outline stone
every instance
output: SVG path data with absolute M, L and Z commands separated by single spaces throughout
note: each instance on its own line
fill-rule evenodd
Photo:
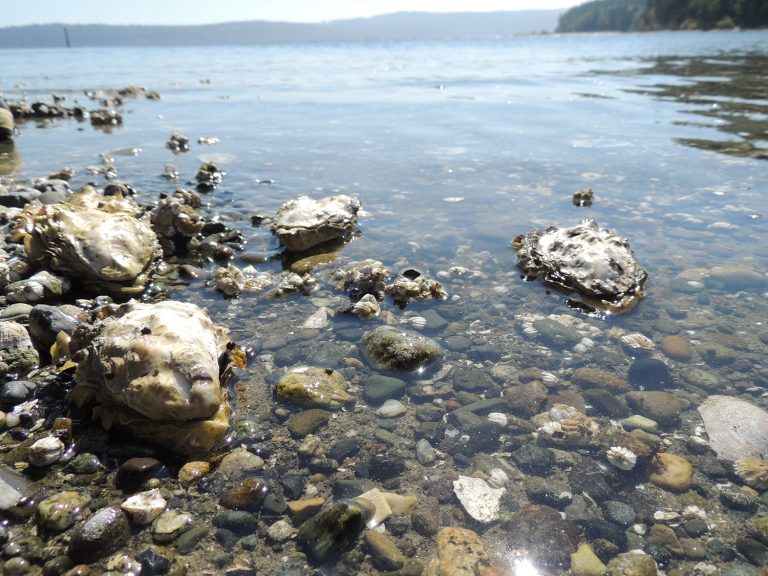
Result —
M 398 400 L 394 399 L 387 399 L 376 412 L 380 416 L 384 418 L 395 418 L 406 414 L 408 410 L 404 404 Z
M 510 548 L 526 550 L 534 565 L 550 570 L 567 570 L 570 564 L 570 556 L 577 551 L 573 543 L 578 541 L 578 528 L 571 522 L 563 519 L 558 511 L 547 506 L 535 504 L 528 504 L 513 515 L 509 520 L 504 523 L 504 528 L 509 540 Z
M 363 383 L 363 396 L 371 405 L 379 405 L 388 399 L 396 399 L 401 397 L 405 391 L 406 387 L 406 383 L 402 380 L 397 378 L 376 374 L 367 378 Z
M 652 557 L 641 552 L 637 552 L 633 551 L 617 555 L 617 556 L 610 560 L 607 567 L 609 576 L 657 576 L 656 564 Z
M 655 421 L 662 427 L 670 426 L 676 423 L 679 419 L 681 412 L 687 407 L 687 403 L 674 393 L 663 391 L 634 391 L 626 394 L 625 396 L 631 409 L 650 419 Z
M 469 576 L 480 574 L 482 569 L 490 566 L 490 560 L 484 546 L 476 533 L 468 529 L 453 527 L 448 527 L 441 529 L 436 538 L 438 563 L 440 576 Z
M 650 461 L 648 466 L 650 472 L 649 479 L 653 484 L 672 491 L 684 491 L 691 487 L 693 469 L 691 465 L 685 457 L 667 452 L 659 452 Z
M 205 461 L 192 461 L 184 464 L 180 469 L 178 475 L 178 479 L 181 485 L 186 486 L 191 484 L 209 473 L 211 468 L 210 463 Z
M 7 321 L 0 321 L 0 361 L 8 365 L 9 371 L 19 373 L 24 373 L 39 364 L 39 355 L 33 344 L 29 334 L 27 328 L 15 322 Z M 6 403 L 5 398 L 2 403 Z
M 613 500 L 604 501 L 601 506 L 603 511 L 604 517 L 608 520 L 625 528 L 627 528 L 635 522 L 636 514 L 634 509 L 624 502 Z
M 175 542 L 175 546 L 180 554 L 185 555 L 193 551 L 197 544 L 209 534 L 210 530 L 207 526 L 200 525 L 198 526 L 190 526 L 184 533 L 179 534 Z
M 418 462 L 424 466 L 429 466 L 435 462 L 437 458 L 437 455 L 435 450 L 426 438 L 422 438 L 416 442 L 416 455 Z
M 45 347 L 48 348 L 56 341 L 57 335 L 61 332 L 71 335 L 79 324 L 78 318 L 66 312 L 59 307 L 42 304 L 37 304 L 31 310 L 29 316 L 29 330 L 30 336 Z
M 753 539 L 744 537 L 746 538 L 739 538 L 736 542 L 736 548 L 749 562 L 758 567 L 764 568 L 764 567 L 768 566 L 768 548 L 759 542 Z
M 259 520 L 254 514 L 244 511 L 224 511 L 213 517 L 213 525 L 219 528 L 224 528 L 230 530 L 236 534 L 243 535 L 255 532 L 259 525 Z
M 159 460 L 149 457 L 135 457 L 127 460 L 120 465 L 116 477 L 116 485 L 123 490 L 130 491 L 135 490 L 157 474 L 163 469 L 163 465 Z
M 524 490 L 530 502 L 540 504 L 544 504 L 558 508 L 562 508 L 568 505 L 572 499 L 570 488 L 567 483 L 560 481 L 555 478 L 545 478 L 538 476 L 528 475 L 523 481 Z
M 756 271 L 746 267 L 716 267 L 709 270 L 705 275 L 705 282 L 707 286 L 718 289 L 734 292 L 744 290 L 759 290 L 764 288 L 768 282 L 768 277 Z
M 308 518 L 318 512 L 325 503 L 325 499 L 321 497 L 317 497 L 315 498 L 311 498 L 287 502 L 288 510 L 292 517 L 296 520 L 296 525 L 300 524 Z
M 570 379 L 576 385 L 586 389 L 598 388 L 605 389 L 614 394 L 622 393 L 630 390 L 630 386 L 625 380 L 614 374 L 601 369 L 586 367 L 582 367 L 574 370 Z
M 267 535 L 270 540 L 276 542 L 283 542 L 289 540 L 294 535 L 296 531 L 291 524 L 284 520 L 278 520 L 271 525 L 267 530 Z
M 726 506 L 731 509 L 749 512 L 756 512 L 760 502 L 759 499 L 746 491 L 732 486 L 724 486 L 720 488 L 720 501 Z
M 36 511 L 36 516 L 39 526 L 44 530 L 55 532 L 61 532 L 69 528 L 75 523 L 84 507 L 90 502 L 90 496 L 72 491 L 62 491 L 45 499 L 40 502 Z
M 674 335 L 670 335 L 662 338 L 660 345 L 661 350 L 669 357 L 676 360 L 687 361 L 693 358 L 693 348 L 689 342 L 681 336 Z
M 655 524 L 650 527 L 649 533 L 647 537 L 649 544 L 655 544 L 663 547 L 673 554 L 678 557 L 684 556 L 685 552 L 683 547 L 673 529 L 668 526 L 661 524 Z
M 465 510 L 474 520 L 484 523 L 489 523 L 497 520 L 499 516 L 500 500 L 505 491 L 505 488 L 493 488 L 482 478 L 469 477 L 460 475 L 453 483 L 454 492 Z
M 86 521 L 78 525 L 73 529 L 67 550 L 67 555 L 75 562 L 90 563 L 109 554 L 122 547 L 128 540 L 130 533 L 130 528 L 127 518 L 119 507 L 107 507 L 98 511 Z
M 665 390 L 674 386 L 671 373 L 667 365 L 662 361 L 655 358 L 640 358 L 631 363 L 628 373 L 628 380 L 633 387 L 640 390 Z
M 556 320 L 549 318 L 543 318 L 533 321 L 532 325 L 537 333 L 537 339 L 547 346 L 557 350 L 562 350 L 570 348 L 579 343 L 583 337 L 579 331 Z
M 405 558 L 398 548 L 394 541 L 387 534 L 371 530 L 365 533 L 364 542 L 367 551 L 371 556 L 371 560 L 373 564 L 378 570 L 385 571 L 389 571 L 398 570 L 402 568 L 405 562 Z
M 525 472 L 545 475 L 553 468 L 555 461 L 555 457 L 553 453 L 549 448 L 527 443 L 522 445 L 511 453 L 511 458 L 518 468 Z
M 303 251 L 330 240 L 346 236 L 357 224 L 357 213 L 361 207 L 360 201 L 356 198 L 345 195 L 335 195 L 316 200 L 303 196 L 287 201 L 278 210 L 273 221 L 271 228 L 281 245 L 288 250 L 298 252 Z
M 514 413 L 528 417 L 532 416 L 540 412 L 545 401 L 547 400 L 549 392 L 542 382 L 538 381 L 534 381 L 527 383 L 514 386 L 504 389 L 502 396 L 509 405 Z
M 24 380 L 14 380 L 4 383 L 0 389 L 0 405 L 5 409 L 11 408 L 33 397 L 37 389 L 37 385 L 32 382 Z
M 160 515 L 167 505 L 167 501 L 163 497 L 159 489 L 154 489 L 147 491 L 138 493 L 128 498 L 121 504 L 121 508 L 126 512 L 134 523 L 140 525 L 149 524 Z
M 603 414 L 611 418 L 619 418 L 629 415 L 629 410 L 625 400 L 622 396 L 613 393 L 606 389 L 599 388 L 585 390 L 583 394 L 584 399 L 595 407 Z
M 336 409 L 355 400 L 346 391 L 348 384 L 346 380 L 340 372 L 327 368 L 301 366 L 288 370 L 276 385 L 275 394 L 278 400 L 290 402 L 306 406 Z
M 620 421 L 624 430 L 631 431 L 635 429 L 639 429 L 652 434 L 658 433 L 658 423 L 650 419 L 640 415 L 633 415 Z
M 595 501 L 600 502 L 609 499 L 614 492 L 608 484 L 599 464 L 593 459 L 585 456 L 576 463 L 572 467 L 568 473 L 568 479 L 574 494 L 586 493 Z
M 582 543 L 578 548 L 571 556 L 570 569 L 573 576 L 604 576 L 607 570 L 606 566 L 595 554 L 589 544 Z
M 424 368 L 442 357 L 442 349 L 436 341 L 415 332 L 391 326 L 385 325 L 376 328 L 366 333 L 363 337 L 363 349 L 368 359 L 375 368 L 380 369 L 408 372 Z
M 182 534 L 192 528 L 192 514 L 171 509 L 160 514 L 153 522 L 151 531 L 153 539 L 157 542 L 162 543 L 170 542 L 177 538 Z
M 327 424 L 330 418 L 330 414 L 328 411 L 315 408 L 299 412 L 290 417 L 286 424 L 287 428 L 293 437 L 298 438 L 302 438 L 310 434 L 315 432 Z
M 261 470 L 264 466 L 264 462 L 262 458 L 246 449 L 240 447 L 232 450 L 223 457 L 216 471 L 216 474 L 225 478 L 234 478 L 241 476 L 245 473 Z
M 333 558 L 350 547 L 356 540 L 373 514 L 373 510 L 357 501 L 344 500 L 335 503 L 315 515 L 302 524 L 297 535 L 297 540 L 312 562 L 320 564 Z

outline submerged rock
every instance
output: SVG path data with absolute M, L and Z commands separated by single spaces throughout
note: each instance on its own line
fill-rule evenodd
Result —
M 300 252 L 332 239 L 343 237 L 357 225 L 357 214 L 361 207 L 360 201 L 356 198 L 345 195 L 338 195 L 315 200 L 303 195 L 287 202 L 277 211 L 271 230 L 277 237 L 281 245 L 291 251 Z
M 332 559 L 352 545 L 373 515 L 373 509 L 359 501 L 351 500 L 345 500 L 336 503 L 315 515 L 300 526 L 297 536 L 297 540 L 314 563 L 323 563 Z
M 9 370 L 17 372 L 24 372 L 38 365 L 39 361 L 39 355 L 32 342 L 29 334 L 27 328 L 15 322 L 9 321 L 0 321 L 0 361 L 8 366 Z
M 85 324 L 78 327 L 70 343 L 73 359 L 77 362 L 76 385 L 71 398 L 77 405 L 95 403 L 94 414 L 107 429 L 115 426 L 127 430 L 137 438 L 185 453 L 208 450 L 223 437 L 228 427 L 228 417 L 231 410 L 226 400 L 227 394 L 220 381 L 219 357 L 225 352 L 229 341 L 223 328 L 213 323 L 205 312 L 193 304 L 169 301 L 152 304 L 142 304 L 132 301 L 120 307 L 114 315 L 92 326 Z
M 442 356 L 442 349 L 436 341 L 414 332 L 391 326 L 380 326 L 364 335 L 364 352 L 374 366 L 380 369 L 403 371 L 412 371 L 426 366 Z
M 489 523 L 499 519 L 500 500 L 506 489 L 491 487 L 484 479 L 464 476 L 460 476 L 453 484 L 454 492 L 465 510 L 472 518 L 480 522 Z
M 277 384 L 275 392 L 277 399 L 309 406 L 332 408 L 338 408 L 355 399 L 346 392 L 347 381 L 339 372 L 329 369 L 302 366 L 289 370 Z
M 518 265 L 529 279 L 539 278 L 546 283 L 577 294 L 577 299 L 588 306 L 601 308 L 618 313 L 625 312 L 632 308 L 643 295 L 643 287 L 648 275 L 634 257 L 627 241 L 612 231 L 601 228 L 593 221 L 586 222 L 569 228 L 550 227 L 543 231 L 534 231 L 516 238 L 513 245 L 517 250 Z
M 89 186 L 73 195 L 68 203 L 44 206 L 28 207 L 23 214 L 24 222 L 20 231 L 25 233 L 24 246 L 29 258 L 52 270 L 64 273 L 76 278 L 89 288 L 103 290 L 115 296 L 127 296 L 139 294 L 143 291 L 153 264 L 161 253 L 157 238 L 149 223 L 149 215 L 141 215 L 141 209 L 135 201 L 120 194 L 105 197 Z
M 720 459 L 733 460 L 750 457 L 765 457 L 768 444 L 768 411 L 758 407 L 751 403 L 734 397 L 718 395 L 708 397 L 698 409 L 701 416 L 712 447 Z

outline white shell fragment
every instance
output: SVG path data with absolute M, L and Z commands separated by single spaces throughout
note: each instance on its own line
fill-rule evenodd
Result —
M 163 497 L 159 489 L 153 489 L 148 491 L 138 493 L 128 498 L 121 504 L 121 508 L 129 515 L 134 523 L 142 525 L 148 524 L 155 520 L 163 511 L 167 505 L 167 501 Z
M 357 224 L 357 214 L 361 207 L 359 199 L 345 195 L 336 195 L 317 200 L 302 196 L 288 201 L 278 209 L 271 230 L 277 237 L 280 244 L 290 251 L 303 251 L 329 240 L 341 237 L 351 231 Z
M 500 509 L 500 500 L 505 490 L 504 488 L 493 488 L 484 479 L 464 476 L 459 475 L 459 479 L 453 482 L 454 492 L 465 510 L 471 517 L 480 522 L 489 523 L 498 520 Z
M 626 448 L 618 446 L 615 446 L 608 449 L 606 456 L 609 463 L 615 467 L 625 471 L 632 470 L 635 466 L 637 462 L 637 455 L 630 450 Z
M 53 436 L 49 436 L 38 440 L 31 445 L 28 449 L 28 458 L 31 465 L 38 467 L 48 466 L 56 462 L 61 456 L 65 450 L 65 446 L 61 440 Z
M 712 447 L 720 459 L 733 460 L 750 457 L 761 458 L 765 456 L 768 445 L 768 412 L 744 400 L 730 396 L 714 395 L 706 399 L 698 409 L 701 416 Z
M 607 309 L 614 312 L 624 312 L 632 308 L 642 296 L 647 274 L 634 257 L 626 239 L 612 231 L 599 227 L 597 223 L 590 220 L 569 228 L 550 227 L 543 231 L 538 230 L 517 237 L 513 244 L 517 251 L 517 263 L 529 279 L 539 278 L 544 282 L 576 294 L 586 304 Z
M 352 306 L 351 312 L 362 318 L 372 318 L 378 316 L 381 311 L 380 305 L 375 297 L 371 294 L 365 294 L 361 299 Z

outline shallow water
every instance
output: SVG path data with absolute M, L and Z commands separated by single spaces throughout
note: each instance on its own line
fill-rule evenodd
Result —
M 768 367 L 765 357 L 768 183 L 768 34 L 753 32 L 521 37 L 494 41 L 157 49 L 149 48 L 4 51 L 0 87 L 7 99 L 47 100 L 53 92 L 92 107 L 83 90 L 141 85 L 160 92 L 162 100 L 128 99 L 121 108 L 124 124 L 105 131 L 74 120 L 22 123 L 16 140 L 15 179 L 35 178 L 69 166 L 76 168 L 73 189 L 90 181 L 105 184 L 104 176 L 89 174 L 85 167 L 100 164 L 100 153 L 114 157 L 119 180 L 132 184 L 147 203 L 192 179 L 202 160 L 212 160 L 227 172 L 221 187 L 204 198 L 212 212 L 246 236 L 245 256 L 260 269 L 279 272 L 285 264 L 269 231 L 251 226 L 252 214 L 272 214 L 284 201 L 298 195 L 356 194 L 363 202 L 360 234 L 342 247 L 331 267 L 318 271 L 319 289 L 310 295 L 269 300 L 252 293 L 227 301 L 203 282 L 167 289 L 172 297 L 204 304 L 238 341 L 257 351 L 240 384 L 236 419 L 257 419 L 278 438 L 286 436 L 278 420 L 268 418 L 272 405 L 269 388 L 285 365 L 313 364 L 342 370 L 356 386 L 372 373 L 357 347 L 363 330 L 375 324 L 348 317 L 336 318 L 323 330 L 302 330 L 302 323 L 318 306 L 343 307 L 347 297 L 329 281 L 329 270 L 366 257 L 380 260 L 393 272 L 412 267 L 443 282 L 450 299 L 409 305 L 403 311 L 388 300 L 384 306 L 400 324 L 414 326 L 410 318 L 434 310 L 449 323 L 427 333 L 441 342 L 455 342 L 446 351 L 442 367 L 478 366 L 502 388 L 515 384 L 499 376 L 498 365 L 545 370 L 564 382 L 580 366 L 598 367 L 624 378 L 634 358 L 616 339 L 621 330 L 647 336 L 668 364 L 692 409 L 703 397 L 690 369 L 703 369 L 719 380 L 718 393 L 744 396 L 765 407 Z M 564 295 L 520 278 L 510 244 L 516 235 L 553 224 L 569 226 L 589 217 L 625 236 L 649 275 L 644 300 L 627 315 L 605 317 L 569 309 Z M 409 461 L 398 490 L 419 495 L 429 493 L 428 481 L 455 472 L 471 476 L 470 455 L 446 455 L 443 467 L 422 470 L 413 457 L 416 400 L 395 427 L 397 451 Z M 571 315 L 595 345 L 584 350 L 563 349 L 525 331 L 525 323 L 550 314 Z M 336 424 L 320 434 L 327 441 L 350 429 L 375 446 L 379 424 L 362 398 L 352 413 L 338 413 Z M 694 345 L 694 358 L 685 362 L 666 357 L 658 349 L 662 337 L 678 333 Z M 442 511 L 481 533 L 492 549 L 504 540 L 496 528 L 478 527 L 450 500 Z M 665 430 L 679 453 L 697 423 L 693 415 Z M 191 152 L 175 155 L 163 146 L 173 131 L 190 137 Z M 288 439 L 273 463 L 280 472 L 291 469 L 294 446 Z M 571 194 L 592 187 L 596 200 L 591 207 L 574 207 Z M 417 558 L 426 563 L 434 550 L 430 538 L 416 536 Z M 718 267 L 731 268 L 733 282 L 708 280 L 705 274 Z M 176 183 L 160 176 L 167 162 L 176 163 L 183 177 Z M 734 561 L 716 553 L 705 560 L 721 569 Z M 450 389 L 434 398 L 439 407 L 461 395 Z M 690 570 L 694 559 L 683 556 L 668 567 Z M 609 417 L 592 406 L 587 412 L 607 425 Z M 346 570 L 374 571 L 352 558 Z M 197 137 L 217 136 L 217 145 L 198 145 Z M 401 376 L 411 385 L 431 374 Z M 319 482 L 318 492 L 326 496 L 331 482 Z

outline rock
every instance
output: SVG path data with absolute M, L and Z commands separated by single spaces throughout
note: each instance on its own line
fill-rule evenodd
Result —
M 673 491 L 685 491 L 690 487 L 692 479 L 692 465 L 682 456 L 673 454 L 666 452 L 660 452 L 651 459 L 648 466 L 650 471 L 649 480 L 658 486 Z
M 750 538 L 739 538 L 736 542 L 736 549 L 755 566 L 762 567 L 768 566 L 768 548 L 763 545 L 759 542 Z
M 70 395 L 71 400 L 80 406 L 94 405 L 93 414 L 108 429 L 115 427 L 127 431 L 133 438 L 150 442 L 183 454 L 208 451 L 225 436 L 229 425 L 230 406 L 227 401 L 227 391 L 220 379 L 219 359 L 227 350 L 228 340 L 225 328 L 213 323 L 206 311 L 193 304 L 167 300 L 152 304 L 144 304 L 132 301 L 119 307 L 115 314 L 93 325 L 83 324 L 75 331 L 70 342 L 70 351 L 77 362 L 76 385 Z
M 249 477 L 226 489 L 221 496 L 220 503 L 227 508 L 256 512 L 261 509 L 270 487 L 265 483 L 256 478 Z
M 614 232 L 600 228 L 595 221 L 586 221 L 581 224 L 568 228 L 550 227 L 543 231 L 534 231 L 516 238 L 512 245 L 517 249 L 517 264 L 529 279 L 538 278 L 544 282 L 575 294 L 575 298 L 592 307 L 598 306 L 616 312 L 624 312 L 632 308 L 643 295 L 643 287 L 648 275 L 634 257 L 627 241 Z
M 271 525 L 267 530 L 267 535 L 270 540 L 274 542 L 284 542 L 290 539 L 296 532 L 296 531 L 291 524 L 284 520 L 278 520 Z
M 170 539 L 169 541 L 175 539 L 175 546 L 180 554 L 185 555 L 193 551 L 197 544 L 209 534 L 210 530 L 207 526 L 201 525 L 197 526 L 188 526 L 184 532 Z M 156 536 L 155 541 L 160 541 Z
M 502 396 L 509 405 L 514 413 L 529 417 L 534 415 L 540 412 L 543 404 L 547 400 L 549 392 L 542 382 L 538 381 L 533 381 L 528 383 L 510 387 L 503 391 Z
M 41 301 L 47 300 L 58 299 L 64 294 L 68 292 L 71 286 L 69 281 L 65 278 L 54 275 L 47 271 L 43 270 L 30 277 L 9 284 L 5 289 L 7 301 L 13 303 L 21 303 L 34 304 Z
M 460 442 L 463 443 L 463 452 L 470 454 L 474 454 L 478 452 L 493 452 L 499 446 L 501 433 L 503 429 L 498 423 L 487 418 L 473 413 L 457 410 L 448 414 L 448 419 L 450 423 L 460 431 L 465 438 L 459 438 Z M 444 442 L 449 440 L 445 437 Z
M 640 390 L 665 390 L 674 386 L 671 374 L 667 365 L 663 362 L 654 358 L 641 358 L 634 361 L 630 367 L 628 373 L 628 378 L 631 385 Z
M 562 350 L 571 348 L 580 342 L 583 337 L 579 331 L 558 321 L 551 318 L 542 318 L 533 321 L 532 325 L 537 333 L 537 339 L 545 345 L 556 350 Z
M 243 447 L 233 449 L 223 457 L 215 473 L 228 479 L 241 477 L 246 473 L 252 472 L 260 470 L 264 467 L 264 462 L 262 458 Z
M 429 466 L 435 462 L 437 458 L 436 452 L 427 439 L 422 438 L 416 442 L 416 455 L 418 462 L 424 466 Z
M 28 332 L 26 328 L 20 324 L 10 321 L 0 321 L 0 360 L 7 365 L 10 371 L 18 373 L 23 373 L 28 371 L 39 364 L 39 357 L 38 353 L 34 347 Z
M 438 563 L 440 576 L 472 576 L 480 573 L 483 568 L 490 566 L 490 560 L 485 548 L 476 533 L 467 529 L 455 527 L 448 527 L 441 529 L 436 538 Z
M 141 486 L 147 481 L 163 470 L 163 465 L 159 460 L 149 457 L 137 457 L 129 459 L 122 463 L 118 469 L 115 482 L 118 488 L 127 491 L 131 491 L 135 490 Z
M 163 511 L 168 503 L 157 488 L 151 490 L 135 494 L 124 501 L 121 505 L 122 510 L 128 514 L 131 519 L 135 524 L 142 525 L 148 524 L 154 521 Z
M 318 512 L 325 502 L 324 498 L 316 497 L 318 498 L 311 498 L 294 501 L 289 501 L 287 504 L 288 509 L 292 517 L 296 520 L 296 524 L 298 525 Z
M 65 445 L 58 437 L 52 436 L 46 436 L 34 442 L 28 449 L 28 458 L 29 462 L 32 466 L 41 467 L 49 466 L 58 461 L 65 450 Z
M 685 553 L 682 545 L 673 529 L 668 526 L 661 524 L 654 524 L 650 529 L 648 536 L 648 544 L 655 544 L 663 547 L 676 556 L 681 557 Z
M 641 552 L 636 551 L 620 554 L 609 561 L 607 568 L 609 576 L 656 576 L 657 572 L 656 565 L 652 557 Z
M 499 513 L 500 500 L 505 491 L 505 488 L 492 488 L 484 479 L 464 476 L 460 475 L 453 485 L 454 492 L 465 510 L 474 520 L 484 523 L 489 523 L 498 519 Z
M 562 509 L 570 503 L 572 498 L 569 485 L 565 482 L 559 481 L 555 478 L 546 478 L 531 475 L 526 477 L 523 481 L 524 490 L 527 497 L 531 503 L 542 504 Z
M 672 335 L 662 338 L 660 345 L 662 351 L 669 357 L 676 360 L 687 361 L 693 358 L 693 348 L 687 340 L 677 335 Z
M 710 441 L 710 445 L 717 453 L 719 459 L 734 460 L 749 457 L 761 458 L 768 443 L 768 412 L 747 401 L 730 396 L 714 395 L 706 399 L 698 409 L 701 416 Z M 748 422 L 748 427 L 742 424 Z
M 259 520 L 256 515 L 245 511 L 224 511 L 213 517 L 213 525 L 219 528 L 224 528 L 230 530 L 236 534 L 243 535 L 255 532 L 259 525 Z
M 384 404 L 375 412 L 380 416 L 384 418 L 395 418 L 403 415 L 407 413 L 407 408 L 400 400 L 390 399 L 384 402 Z
M 346 391 L 348 383 L 344 377 L 336 370 L 302 366 L 290 370 L 281 378 L 276 387 L 275 394 L 278 400 L 291 402 L 307 406 L 336 409 L 354 400 Z
M 117 507 L 107 507 L 98 511 L 86 521 L 78 525 L 73 529 L 67 550 L 67 555 L 76 562 L 89 563 L 107 555 L 123 546 L 128 540 L 130 533 L 129 523 L 124 513 Z
M 635 522 L 636 514 L 634 509 L 626 503 L 613 500 L 602 502 L 601 506 L 603 511 L 604 517 L 608 520 L 625 528 L 627 528 Z
M 69 528 L 75 523 L 84 507 L 90 502 L 90 496 L 72 491 L 64 491 L 53 495 L 41 501 L 36 511 L 36 516 L 39 526 L 44 530 L 55 532 L 61 532 Z
M 318 430 L 322 427 L 326 425 L 330 418 L 330 413 L 325 410 L 316 408 L 312 409 L 306 410 L 297 413 L 290 417 L 286 424 L 287 428 L 293 437 L 302 438 Z
M 327 241 L 345 236 L 357 225 L 357 213 L 361 207 L 360 201 L 356 198 L 345 195 L 336 195 L 317 200 L 313 200 L 306 196 L 301 196 L 285 203 L 278 210 L 273 221 L 271 228 L 281 245 L 290 251 L 300 252 Z
M 603 414 L 612 418 L 619 418 L 625 416 L 630 412 L 624 398 L 605 389 L 599 388 L 584 390 L 584 399 L 594 406 Z
M 576 494 L 587 493 L 594 501 L 601 502 L 606 500 L 612 496 L 613 491 L 608 484 L 602 472 L 600 465 L 593 459 L 585 456 L 572 466 L 571 470 L 568 473 L 568 479 L 571 485 L 572 492 Z
M 38 304 L 31 309 L 29 316 L 29 333 L 39 343 L 48 348 L 56 341 L 57 336 L 61 331 L 71 336 L 75 329 L 79 324 L 78 319 L 74 316 L 55 306 L 51 306 L 43 304 Z
M 585 389 L 589 389 L 598 388 L 607 390 L 612 393 L 616 394 L 625 392 L 630 390 L 630 385 L 624 380 L 615 374 L 600 369 L 585 367 L 581 367 L 573 371 L 570 378 L 573 383 Z
M 5 409 L 11 408 L 33 397 L 37 389 L 37 385 L 33 382 L 22 380 L 13 380 L 3 384 L 0 388 L 0 404 Z
M 405 562 L 405 558 L 391 538 L 385 534 L 377 531 L 370 530 L 365 533 L 364 541 L 366 549 L 371 556 L 372 563 L 378 570 L 385 571 L 389 571 L 398 570 L 402 568 Z
M 726 506 L 731 509 L 752 512 L 756 511 L 760 502 L 758 498 L 741 489 L 731 486 L 724 486 L 720 488 L 720 501 Z
M 192 461 L 184 464 L 180 469 L 178 475 L 179 483 L 183 486 L 187 486 L 191 484 L 209 473 L 211 468 L 210 463 L 205 461 Z
M 604 576 L 607 570 L 606 566 L 595 554 L 590 546 L 583 542 L 578 548 L 575 553 L 571 554 L 570 570 L 573 576 Z
M 362 531 L 373 514 L 373 510 L 356 501 L 344 500 L 334 504 L 312 517 L 300 526 L 297 536 L 297 540 L 312 562 L 320 564 L 332 559 L 352 545 Z
M 547 474 L 555 464 L 555 457 L 553 453 L 550 449 L 533 444 L 525 443 L 511 453 L 511 458 L 519 469 L 525 472 L 537 474 Z
M 670 426 L 677 422 L 683 409 L 687 407 L 687 403 L 680 398 L 674 393 L 662 391 L 634 391 L 626 394 L 626 398 L 631 409 L 650 419 L 655 421 L 662 426 Z
M 768 277 L 754 270 L 744 267 L 714 267 L 705 276 L 705 282 L 707 286 L 714 288 L 728 291 L 753 290 L 759 290 L 765 287 L 768 282 Z
M 442 350 L 437 342 L 418 333 L 391 326 L 385 325 L 366 333 L 363 338 L 363 349 L 370 362 L 378 369 L 401 371 L 413 371 L 427 366 L 442 356 Z
M 658 433 L 658 423 L 650 419 L 640 415 L 633 415 L 620 421 L 624 430 L 631 431 L 635 429 L 639 429 L 645 432 L 653 434 Z
M 392 377 L 374 374 L 366 379 L 363 384 L 363 395 L 368 402 L 373 405 L 377 405 L 381 404 L 388 399 L 395 399 L 400 398 L 405 391 L 406 387 L 406 383 L 402 380 Z
M 566 570 L 570 564 L 570 556 L 577 551 L 573 543 L 578 541 L 578 528 L 569 521 L 563 519 L 558 511 L 546 506 L 534 504 L 528 504 L 512 516 L 504 525 L 505 530 L 510 542 L 510 548 L 526 550 L 534 565 L 550 570 Z
M 157 542 L 163 543 L 172 541 L 192 527 L 192 515 L 188 513 L 175 510 L 168 510 L 161 513 L 152 523 L 152 537 Z

